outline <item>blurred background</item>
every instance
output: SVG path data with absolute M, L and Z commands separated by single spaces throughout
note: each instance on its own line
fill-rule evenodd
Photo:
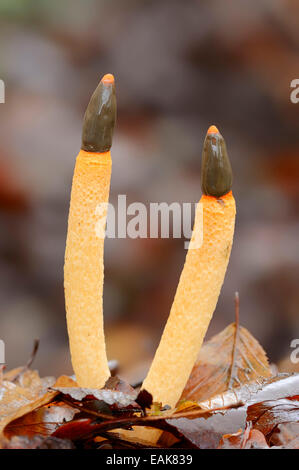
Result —
M 63 263 L 71 182 L 75 159 L 80 147 L 82 118 L 90 97 L 102 75 L 109 72 L 116 76 L 118 103 L 118 118 L 112 151 L 113 163 L 111 201 L 117 201 L 117 194 L 126 194 L 128 202 L 197 202 L 200 197 L 200 165 L 202 144 L 208 126 L 216 123 L 226 140 L 234 172 L 234 192 L 238 210 L 234 245 L 223 289 L 207 337 L 217 333 L 234 320 L 234 291 L 239 290 L 241 323 L 261 342 L 271 360 L 284 370 L 294 368 L 288 360 L 291 340 L 299 336 L 299 106 L 290 102 L 290 82 L 299 76 L 299 3 L 294 0 L 214 1 L 184 0 L 0 0 L 0 77 L 6 84 L 6 103 L 0 105 L 0 338 L 5 341 L 8 369 L 25 363 L 35 338 L 40 338 L 40 349 L 34 365 L 44 375 L 72 374 L 66 329 L 63 287 Z M 119 360 L 122 375 L 133 382 L 143 378 L 158 342 L 169 312 L 186 253 L 183 239 L 127 239 L 107 239 L 105 247 L 105 289 L 104 302 L 108 358 Z

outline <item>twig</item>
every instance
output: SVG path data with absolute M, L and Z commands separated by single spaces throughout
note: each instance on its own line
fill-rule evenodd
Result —
M 29 369 L 33 362 L 36 356 L 38 350 L 39 344 L 39 339 L 35 339 L 34 342 L 33 348 L 29 358 L 27 362 L 16 375 L 11 381 L 14 382 L 20 378 L 23 374 L 23 373 Z
M 233 388 L 233 383 L 235 379 L 235 375 L 236 361 L 238 347 L 239 331 L 239 293 L 235 291 L 235 330 L 234 341 L 232 357 L 232 361 L 230 373 L 230 377 L 229 381 L 228 388 L 229 389 Z
M 33 349 L 31 354 L 25 366 L 24 367 L 25 369 L 29 369 L 33 362 L 36 356 L 39 346 L 39 339 L 35 339 L 34 342 Z
M 101 425 L 105 430 L 109 430 L 115 428 L 128 426 L 130 427 L 135 426 L 151 426 L 158 427 L 156 424 L 163 420 L 169 420 L 181 418 L 187 418 L 194 419 L 200 417 L 206 417 L 218 411 L 225 411 L 233 407 L 236 408 L 244 404 L 242 403 L 238 403 L 233 406 L 232 405 L 222 406 L 218 406 L 211 409 L 204 409 L 198 408 L 186 411 L 171 412 L 159 415 L 143 417 L 145 416 L 138 416 L 134 415 L 129 417 L 121 418 L 110 415 L 93 410 L 86 407 L 80 402 L 73 401 L 67 398 L 69 397 L 60 394 L 59 399 L 70 406 L 79 410 L 83 413 L 94 416 L 102 420 Z

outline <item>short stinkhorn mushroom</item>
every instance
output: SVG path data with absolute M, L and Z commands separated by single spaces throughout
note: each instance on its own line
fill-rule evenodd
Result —
M 106 221 L 106 214 L 109 195 L 111 172 L 111 158 L 110 151 L 116 116 L 116 103 L 114 79 L 113 75 L 107 74 L 102 79 L 91 98 L 84 117 L 81 149 L 76 160 L 72 186 L 66 246 L 64 272 L 64 281 L 67 322 L 72 363 L 78 385 L 83 387 L 102 388 L 110 375 L 106 353 L 103 323 L 104 236 Z
M 203 150 L 201 179 L 203 195 L 197 207 L 194 225 L 193 234 L 199 230 L 203 229 L 203 240 L 201 246 L 197 247 L 190 246 L 186 258 L 168 320 L 147 377 L 141 387 L 151 393 L 155 402 L 160 402 L 164 405 L 175 407 L 187 382 L 197 357 L 217 303 L 229 260 L 233 239 L 236 211 L 234 198 L 231 191 L 232 181 L 232 172 L 224 140 L 215 126 L 210 126 L 205 139 Z M 159 432 L 153 430 L 143 431 L 136 429 L 136 433 L 144 439 L 153 441 L 154 434 L 159 438 Z

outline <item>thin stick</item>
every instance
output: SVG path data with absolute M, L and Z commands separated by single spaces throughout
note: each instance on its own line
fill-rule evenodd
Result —
M 39 346 L 39 339 L 35 339 L 34 342 L 32 351 L 27 362 L 22 368 L 16 375 L 13 379 L 12 382 L 14 382 L 18 380 L 24 373 L 25 372 L 29 369 L 33 362 L 36 356 Z
M 234 376 L 236 365 L 237 353 L 238 349 L 239 331 L 239 304 L 240 306 L 239 297 L 239 293 L 235 291 L 235 330 L 234 341 L 232 359 L 232 363 L 230 373 L 230 377 L 229 381 L 228 388 L 229 389 L 233 388 L 233 384 L 234 380 L 236 380 Z

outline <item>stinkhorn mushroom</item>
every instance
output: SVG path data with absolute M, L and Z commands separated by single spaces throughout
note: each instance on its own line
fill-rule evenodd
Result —
M 232 171 L 224 140 L 215 126 L 210 126 L 205 139 L 203 150 L 201 179 L 203 194 L 197 206 L 193 231 L 193 235 L 203 229 L 202 245 L 198 247 L 190 245 L 167 323 L 147 377 L 141 387 L 151 393 L 155 402 L 160 402 L 164 405 L 175 407 L 181 396 L 197 357 L 216 306 L 230 257 L 234 231 L 236 207 L 235 202 L 231 189 L 232 183 Z M 154 441 L 153 436 L 159 437 L 159 431 L 136 429 L 136 433 L 144 439 Z
M 68 332 L 72 363 L 78 385 L 83 387 L 96 388 L 103 387 L 110 374 L 107 360 L 103 324 L 104 235 L 105 231 L 107 206 L 109 195 L 111 172 L 111 158 L 110 151 L 116 116 L 116 103 L 114 79 L 113 75 L 107 74 L 102 79 L 91 98 L 84 117 L 81 149 L 77 157 L 73 179 L 69 215 L 64 268 L 64 282 Z

